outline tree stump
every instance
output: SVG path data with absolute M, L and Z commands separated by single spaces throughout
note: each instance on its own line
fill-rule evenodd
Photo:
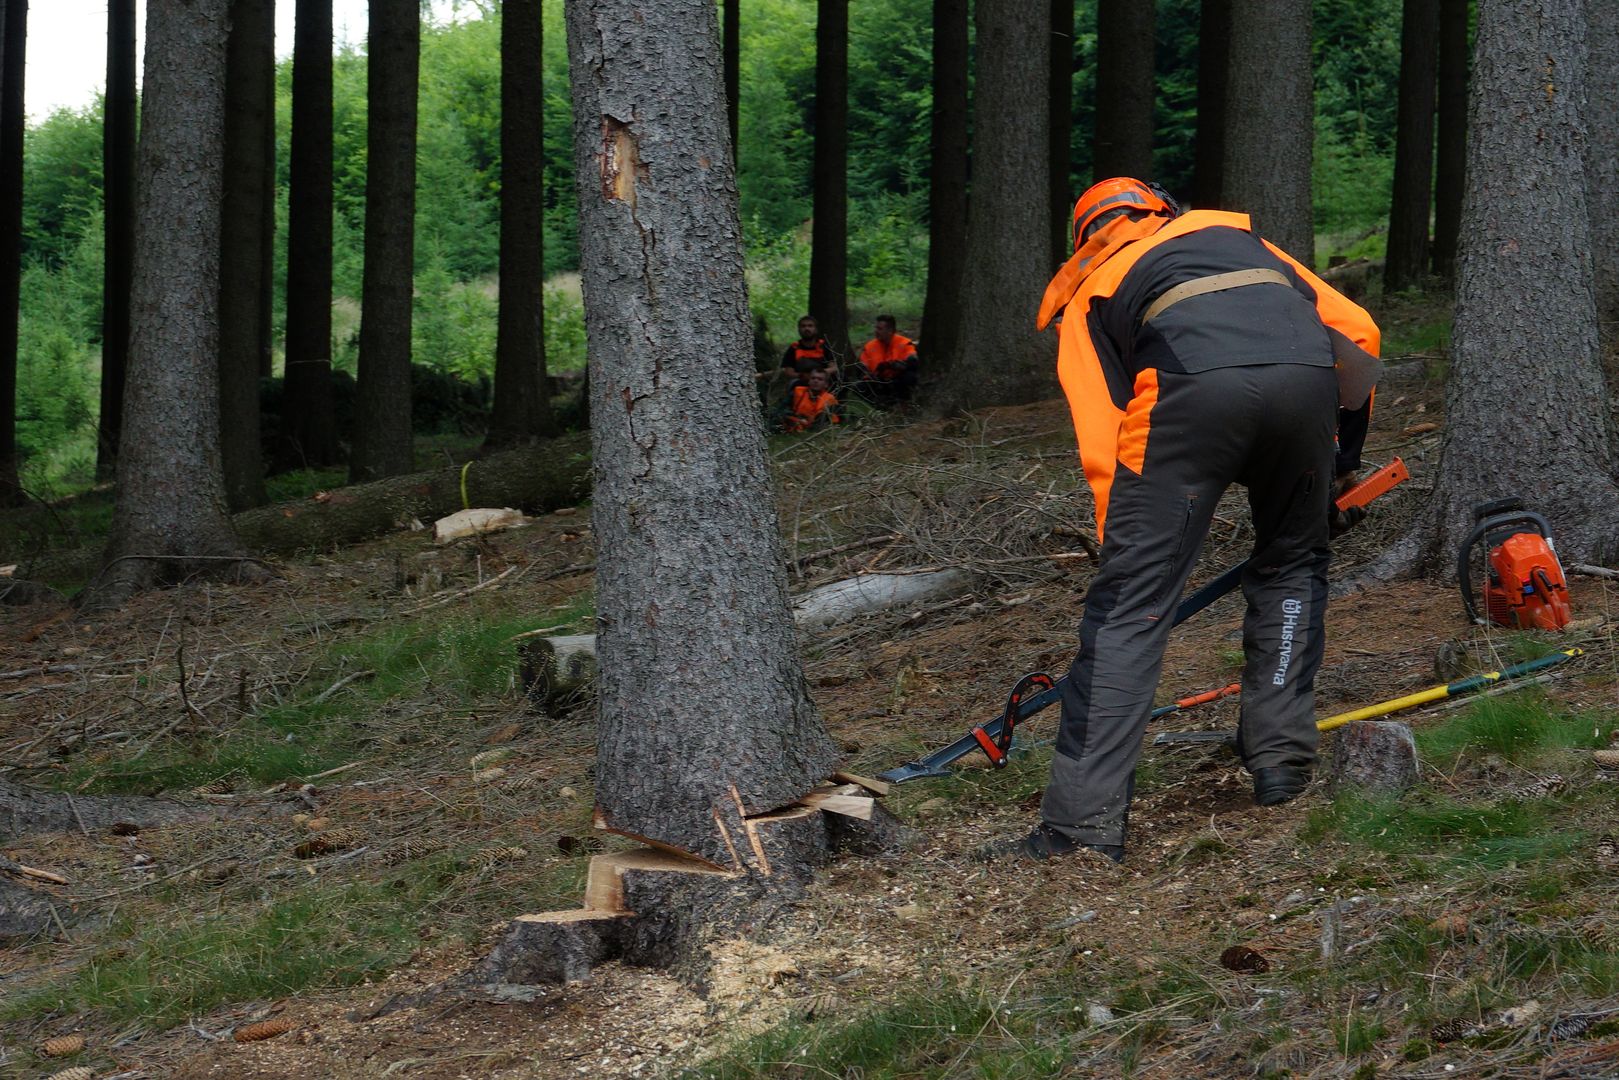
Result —
M 1419 775 L 1419 762 L 1413 735 L 1409 727 L 1403 723 L 1383 721 L 1359 721 L 1347 725 L 1337 733 L 1329 760 L 1327 774 L 1329 788 L 1334 791 L 1353 788 L 1374 792 L 1398 793 L 1416 785 Z

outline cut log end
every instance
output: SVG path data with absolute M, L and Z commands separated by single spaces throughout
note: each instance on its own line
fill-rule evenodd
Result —
M 1411 729 L 1406 724 L 1384 721 L 1358 721 L 1345 726 L 1335 736 L 1327 770 L 1328 785 L 1332 791 L 1354 788 L 1368 791 L 1396 793 L 1417 785 L 1420 770 L 1417 750 Z

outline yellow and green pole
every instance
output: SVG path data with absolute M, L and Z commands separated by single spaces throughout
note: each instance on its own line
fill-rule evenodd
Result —
M 1316 725 L 1319 730 L 1325 732 L 1355 721 L 1371 719 L 1438 701 L 1467 694 L 1493 684 L 1508 682 L 1565 662 L 1583 655 L 1584 649 L 1568 648 L 1538 659 L 1518 664 L 1503 670 L 1483 673 L 1373 705 L 1318 720 Z

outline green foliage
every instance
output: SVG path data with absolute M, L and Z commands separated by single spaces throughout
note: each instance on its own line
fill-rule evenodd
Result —
M 24 268 L 21 283 L 18 359 L 17 435 L 23 485 L 37 496 L 49 498 L 93 481 L 96 456 L 96 420 L 99 409 L 99 351 L 102 238 L 100 210 L 92 209 L 77 239 L 61 259 L 30 261 Z
M 93 105 L 82 110 L 60 109 L 26 132 L 24 147 L 23 255 L 25 262 L 41 262 L 53 265 L 70 257 L 87 233 L 99 231 L 102 181 L 102 127 L 103 103 L 99 97 Z
M 1460 800 L 1438 795 L 1415 795 L 1403 799 L 1346 793 L 1311 813 L 1300 838 L 1313 843 L 1332 833 L 1383 854 L 1428 856 L 1437 851 L 1446 853 L 1452 861 L 1491 866 L 1553 858 L 1570 850 L 1579 839 L 1578 833 L 1558 833 L 1551 827 L 1557 819 L 1556 808 L 1544 800 Z

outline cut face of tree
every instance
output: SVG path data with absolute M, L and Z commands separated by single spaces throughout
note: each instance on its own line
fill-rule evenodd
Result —
M 1051 273 L 1051 201 L 1030 195 L 1031 188 L 1044 187 L 1048 173 L 1048 119 L 1049 5 L 1040 4 L 1038 12 L 1024 0 L 979 0 L 975 7 L 977 68 L 974 107 L 974 183 L 968 234 L 961 351 L 936 394 L 935 405 L 947 410 L 1031 401 L 1055 393 L 1055 337 L 1033 329 L 1040 302 Z
M 1548 517 L 1564 560 L 1601 563 L 1614 554 L 1619 533 L 1619 502 L 1598 349 L 1580 117 L 1585 76 L 1585 23 L 1581 0 L 1551 0 L 1534 4 L 1487 0 L 1480 6 L 1470 111 L 1466 195 L 1457 281 L 1452 367 L 1447 396 L 1447 433 L 1425 529 L 1419 530 L 1412 553 L 1448 567 L 1471 524 L 1472 507 L 1487 500 L 1517 495 Z
M 704 0 L 677 0 L 654 6 L 627 0 L 586 0 L 567 7 L 574 109 L 583 288 L 590 341 L 600 696 L 596 785 L 598 824 L 730 869 L 747 843 L 744 819 L 792 803 L 835 769 L 835 751 L 807 695 L 788 610 L 781 544 L 754 387 L 737 198 L 727 136 L 715 5 Z
M 217 370 L 219 250 L 223 148 L 225 54 L 229 0 L 151 0 L 147 7 L 142 135 L 138 155 L 139 199 L 136 216 L 131 348 L 114 517 L 100 585 L 89 601 L 94 605 L 116 603 L 132 589 L 238 565 L 213 559 L 240 553 L 226 513 L 220 456 Z
M 1314 117 L 1310 6 L 1297 0 L 1231 0 L 1230 64 L 1225 109 L 1225 156 L 1222 196 L 1226 208 L 1251 215 L 1257 232 L 1309 266 L 1315 261 L 1311 179 Z

